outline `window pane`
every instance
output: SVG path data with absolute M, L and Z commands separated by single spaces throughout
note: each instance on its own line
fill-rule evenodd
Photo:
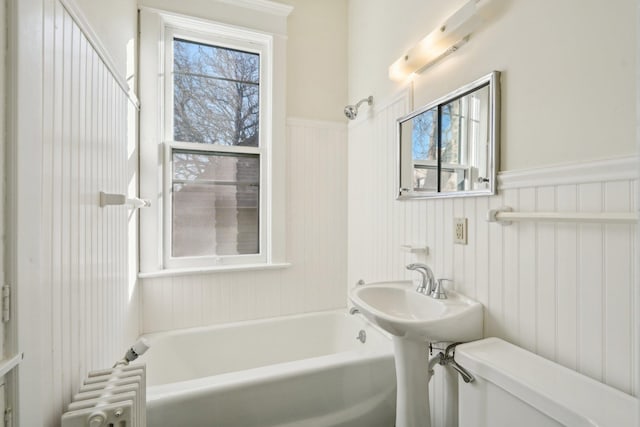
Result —
M 465 182 L 465 173 L 464 169 L 458 169 L 442 168 L 441 173 L 441 189 L 440 191 L 444 192 L 461 191 L 465 190 L 464 186 Z
M 438 175 L 437 166 L 418 166 L 414 166 L 413 181 L 413 190 L 417 191 L 438 192 Z
M 441 163 L 456 164 L 460 164 L 460 153 L 461 149 L 460 142 L 465 131 L 461 118 L 461 99 L 457 99 L 447 104 L 442 107 L 441 123 L 442 127 L 441 136 L 441 144 L 442 148 L 441 157 Z
M 258 54 L 214 46 L 176 38 L 174 42 L 174 72 L 179 73 L 188 73 L 224 79 L 229 78 L 259 84 L 259 64 L 260 58 Z M 230 70 L 228 65 L 235 65 L 236 69 Z
M 191 152 L 175 150 L 172 155 L 173 165 L 172 204 L 172 257 L 201 256 L 220 256 L 259 253 L 259 187 L 260 165 L 259 155 Z
M 232 146 L 258 146 L 259 126 L 258 104 L 259 90 L 257 86 L 192 76 L 182 75 L 175 75 L 175 81 L 174 94 L 175 98 L 174 111 L 174 140 L 179 141 L 194 142 Z
M 423 160 L 437 160 L 437 111 L 433 109 L 425 112 L 417 116 L 413 119 L 412 137 L 413 147 L 412 145 L 414 163 Z
M 431 109 L 417 116 L 413 119 L 412 135 L 412 155 L 414 168 L 413 173 L 413 191 L 421 191 L 434 192 L 438 191 L 437 158 L 437 109 Z
M 257 54 L 174 39 L 174 139 L 178 141 L 197 142 L 211 144 L 249 146 L 259 146 L 259 92 L 260 58 Z

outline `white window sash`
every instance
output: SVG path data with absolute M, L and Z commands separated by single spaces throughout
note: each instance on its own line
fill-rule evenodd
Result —
M 165 149 L 164 156 L 164 177 L 163 196 L 165 203 L 164 210 L 165 214 L 164 235 L 164 262 L 165 266 L 172 269 L 177 268 L 190 268 L 206 266 L 221 266 L 245 264 L 259 264 L 267 262 L 267 255 L 266 226 L 265 219 L 268 215 L 266 211 L 267 207 L 265 193 L 267 189 L 262 188 L 266 173 L 266 162 L 263 153 L 266 149 L 259 147 L 232 147 L 209 144 L 176 142 L 170 141 L 164 144 Z M 259 250 L 257 254 L 222 255 L 182 257 L 175 257 L 171 256 L 172 244 L 172 193 L 173 181 L 172 152 L 177 149 L 184 151 L 215 153 L 250 154 L 259 155 L 260 163 L 259 237 Z

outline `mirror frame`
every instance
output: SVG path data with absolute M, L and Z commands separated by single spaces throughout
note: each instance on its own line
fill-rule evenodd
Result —
M 500 129 L 500 71 L 494 71 L 441 97 L 398 119 L 397 120 L 396 142 L 397 146 L 397 168 L 396 178 L 397 200 L 407 200 L 416 199 L 484 196 L 496 195 L 497 190 L 497 172 L 499 167 L 500 153 L 499 133 Z M 402 163 L 401 150 L 402 124 L 425 112 L 437 107 L 443 106 L 476 90 L 488 84 L 489 90 L 489 119 L 488 134 L 489 138 L 488 169 L 489 189 L 449 192 L 418 192 L 401 187 Z M 440 163 L 440 157 L 439 153 L 437 162 Z M 438 170 L 440 170 L 440 164 L 438 164 Z

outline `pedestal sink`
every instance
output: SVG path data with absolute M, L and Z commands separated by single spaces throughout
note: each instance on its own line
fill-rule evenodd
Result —
M 416 292 L 411 281 L 395 281 L 393 282 L 380 282 L 357 286 L 351 290 L 349 296 L 351 301 L 367 319 L 392 335 L 394 345 L 397 385 L 396 427 L 430 427 L 430 420 L 428 386 L 428 361 L 427 342 L 462 342 L 482 339 L 483 317 L 483 309 L 481 304 L 454 291 L 447 291 L 448 299 L 438 299 Z

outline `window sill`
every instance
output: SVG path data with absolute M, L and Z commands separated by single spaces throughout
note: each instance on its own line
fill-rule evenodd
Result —
M 153 278 L 192 275 L 214 273 L 220 273 L 246 271 L 261 270 L 283 269 L 291 266 L 291 263 L 264 263 L 260 264 L 254 264 L 232 265 L 209 267 L 181 268 L 177 269 L 167 269 L 150 272 L 139 272 L 137 277 L 142 279 Z

